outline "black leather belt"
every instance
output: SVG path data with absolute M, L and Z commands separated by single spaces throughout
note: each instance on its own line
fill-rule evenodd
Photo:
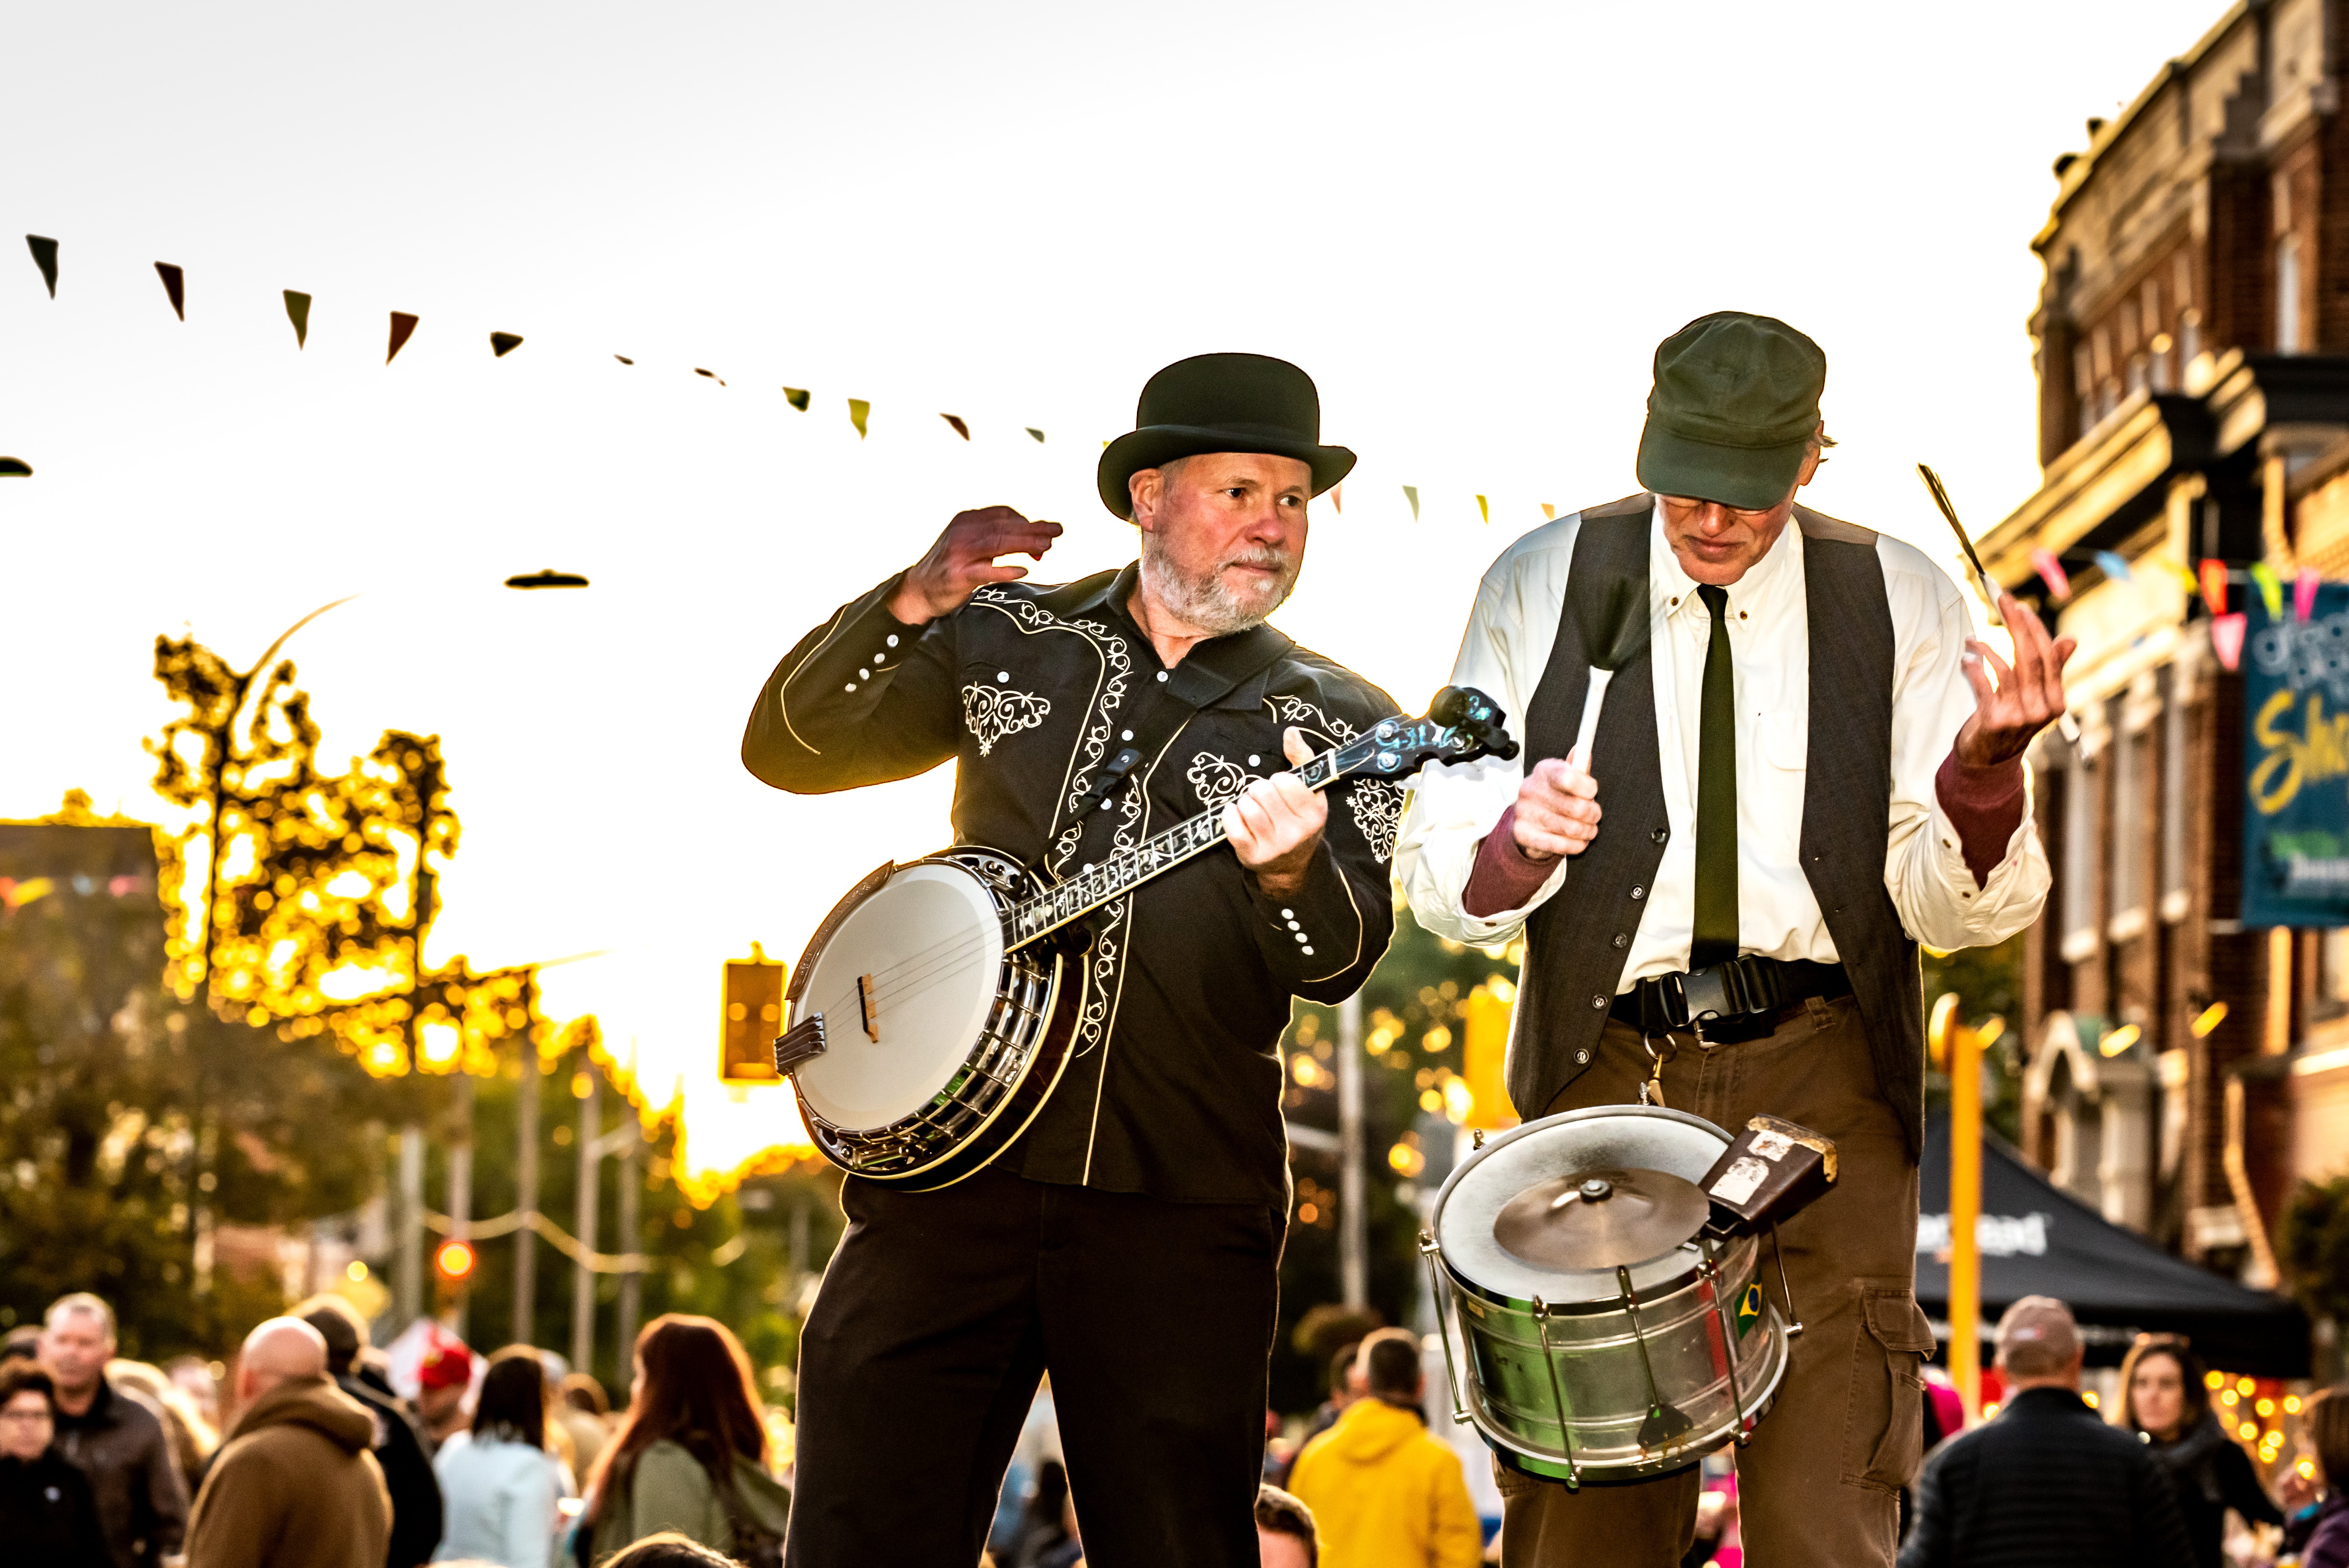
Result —
M 1729 1042 L 1757 1038 L 1772 1033 L 1788 1009 L 1811 998 L 1837 998 L 1852 993 L 1845 966 L 1806 961 L 1779 961 L 1764 957 L 1745 957 L 1695 971 L 1647 978 L 1615 998 L 1609 1015 L 1651 1035 L 1696 1029 L 1706 1041 Z

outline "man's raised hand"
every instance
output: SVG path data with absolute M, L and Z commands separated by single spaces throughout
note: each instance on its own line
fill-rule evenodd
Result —
M 1528 860 L 1542 861 L 1579 854 L 1595 838 L 1602 811 L 1596 798 L 1597 785 L 1587 767 L 1587 761 L 1579 748 L 1569 759 L 1548 758 L 1541 762 L 1521 781 L 1511 828 L 1517 847 Z
M 1059 523 L 1029 519 L 1009 506 L 997 505 L 957 514 L 923 558 L 909 569 L 887 608 L 901 622 L 918 626 L 958 609 L 980 585 L 1017 580 L 1028 575 L 1026 567 L 996 564 L 1000 556 L 1025 553 L 1040 562 L 1062 530 Z
M 2050 639 L 2038 616 L 2010 595 L 2000 596 L 2000 611 L 2014 644 L 2012 667 L 1983 642 L 1969 639 L 1962 668 L 1975 693 L 1977 710 L 1960 730 L 1953 748 L 1958 763 L 1971 767 L 1992 767 L 2020 757 L 2034 736 L 2066 710 L 2062 669 L 2077 646 L 2075 638 Z

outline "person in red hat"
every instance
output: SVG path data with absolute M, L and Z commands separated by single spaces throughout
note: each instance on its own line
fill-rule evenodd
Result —
M 419 1362 L 418 1411 L 429 1448 L 436 1452 L 443 1441 L 467 1425 L 463 1406 L 473 1377 L 476 1358 L 460 1339 L 436 1326 L 431 1332 Z

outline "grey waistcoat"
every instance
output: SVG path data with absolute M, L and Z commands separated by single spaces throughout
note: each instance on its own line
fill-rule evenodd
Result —
M 1914 1158 L 1922 1139 L 1924 1050 L 1920 961 L 1884 883 L 1889 811 L 1894 631 L 1874 532 L 1795 507 L 1804 559 L 1810 649 L 1807 763 L 1800 846 L 1802 866 L 1849 977 L 1868 1037 L 1878 1090 L 1899 1115 Z M 1570 865 L 1563 887 L 1529 920 L 1517 1034 L 1507 1062 L 1507 1088 L 1521 1114 L 1536 1116 L 1590 1064 L 1671 830 L 1661 784 L 1651 657 L 1645 649 L 1613 678 L 1592 748 L 1604 815 L 1597 837 Z M 1547 667 L 1524 716 L 1525 767 L 1568 753 L 1578 728 L 1588 675 L 1579 627 L 1603 613 L 1608 586 L 1619 576 L 1635 580 L 1646 603 L 1652 495 L 1642 494 L 1583 512 L 1557 634 Z

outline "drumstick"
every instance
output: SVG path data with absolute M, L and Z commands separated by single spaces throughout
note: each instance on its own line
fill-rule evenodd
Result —
M 1985 604 L 1990 625 L 2004 628 L 2004 623 L 1986 572 L 1936 472 L 1929 466 L 1920 462 L 1918 471 L 1940 513 L 1957 535 L 1967 562 L 1975 589 Z M 2059 732 L 2067 742 L 2076 743 L 2080 736 L 2079 725 L 2068 710 L 2057 717 Z
M 1601 615 L 1595 620 L 1581 623 L 1582 640 L 1588 669 L 1587 693 L 1575 743 L 1568 758 L 1579 756 L 1587 771 L 1606 694 L 1614 673 L 1633 659 L 1648 642 L 1650 628 L 1641 585 L 1630 578 L 1619 578 L 1610 585 Z

